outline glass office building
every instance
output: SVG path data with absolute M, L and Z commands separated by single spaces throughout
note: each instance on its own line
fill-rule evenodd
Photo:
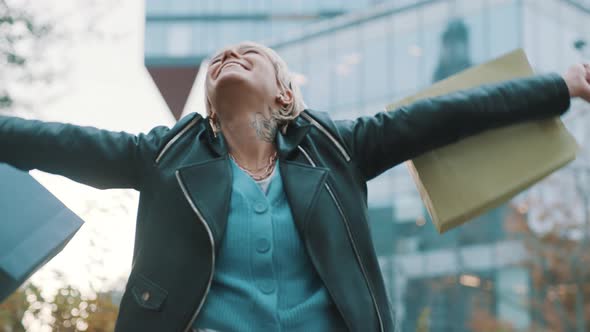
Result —
M 206 62 L 199 62 L 221 46 L 243 40 L 259 40 L 277 50 L 296 75 L 309 108 L 329 112 L 333 118 L 352 118 L 381 111 L 388 104 L 461 70 L 522 47 L 536 72 L 563 71 L 568 65 L 590 57 L 586 45 L 590 40 L 590 7 L 589 1 L 555 0 L 510 0 L 342 1 L 220 1 L 148 1 L 145 52 L 147 66 L 163 65 L 177 67 L 200 65 L 202 73 L 206 68 Z M 507 234 L 505 222 L 511 211 L 508 206 L 501 206 L 452 231 L 439 236 L 429 220 L 419 195 L 405 167 L 401 164 L 368 183 L 371 230 L 392 304 L 402 331 L 472 331 L 478 312 L 486 312 L 499 322 L 506 322 L 515 330 L 528 330 L 544 321 L 529 305 L 532 294 L 532 277 L 523 264 L 529 254 L 523 243 Z M 190 97 L 183 112 L 203 111 L 202 100 Z M 197 77 L 190 96 L 202 93 L 202 82 Z M 572 127 L 572 131 L 584 131 L 582 127 Z
M 145 56 L 147 64 L 195 64 L 195 60 L 202 59 L 222 46 L 243 40 L 266 40 L 299 32 L 310 24 L 344 15 L 345 14 L 372 7 L 384 1 L 380 0 L 327 0 L 323 1 L 305 0 L 281 0 L 277 1 L 263 0 L 202 0 L 198 1 L 188 0 L 146 0 Z M 415 1 L 394 1 L 399 6 Z
M 311 24 L 339 17 L 349 13 L 375 6 L 384 0 L 329 0 L 325 1 L 305 0 L 281 0 L 277 1 L 263 0 L 146 0 L 145 53 L 145 64 L 173 114 L 178 119 L 181 115 L 190 92 L 201 62 L 206 56 L 223 46 L 243 40 L 264 40 L 283 37 L 300 32 Z M 400 6 L 411 1 L 395 1 Z

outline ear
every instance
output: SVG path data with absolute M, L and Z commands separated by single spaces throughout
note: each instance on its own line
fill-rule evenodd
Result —
M 283 92 L 281 92 L 278 94 L 276 99 L 279 104 L 283 107 L 293 103 L 293 93 L 291 89 L 286 88 Z

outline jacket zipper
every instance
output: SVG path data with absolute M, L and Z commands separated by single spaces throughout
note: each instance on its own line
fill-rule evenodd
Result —
M 310 122 L 317 128 L 326 136 L 328 137 L 340 152 L 343 156 L 348 163 L 351 159 L 349 155 L 344 148 L 336 138 L 322 125 L 312 117 L 308 114 L 304 112 L 301 112 L 301 115 Z
M 158 155 L 155 161 L 156 165 L 158 163 L 165 153 L 178 139 L 198 121 L 198 117 L 189 122 L 183 129 L 179 132 L 170 140 L 167 143 Z
M 196 310 L 184 331 L 185 332 L 189 332 L 194 321 L 196 317 L 200 311 L 209 292 L 212 282 L 215 265 L 215 242 L 210 228 L 200 212 L 194 204 L 190 198 L 187 192 L 186 188 L 179 175 L 179 171 L 176 169 L 175 175 L 185 197 L 201 223 L 202 223 L 206 230 L 210 241 L 212 255 L 211 256 L 212 262 L 207 287 L 205 293 L 202 298 Z
M 350 241 L 357 260 L 359 264 L 371 296 L 379 321 L 380 331 L 384 331 L 382 319 L 376 299 L 373 291 L 368 279 L 366 271 L 363 264 L 359 253 L 351 232 L 349 223 L 334 193 L 328 183 L 324 183 L 326 188 L 337 208 L 344 222 L 347 232 Z M 304 155 L 310 164 L 315 167 L 317 166 L 306 150 L 299 145 L 298 148 Z

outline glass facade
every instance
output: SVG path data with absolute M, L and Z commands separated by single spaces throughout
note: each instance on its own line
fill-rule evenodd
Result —
M 382 110 L 385 106 L 460 70 L 491 59 L 522 46 L 536 72 L 563 71 L 570 64 L 590 58 L 590 52 L 582 46 L 590 41 L 590 12 L 587 1 L 556 0 L 340 1 L 276 1 L 191 1 L 147 0 L 146 59 L 160 56 L 171 61 L 182 56 L 205 57 L 220 46 L 246 39 L 263 41 L 278 51 L 298 78 L 307 105 L 313 109 L 329 112 L 333 118 L 354 118 L 360 115 L 370 115 Z M 405 167 L 401 164 L 368 183 L 370 224 L 384 279 L 402 331 L 488 331 L 477 324 L 484 318 L 495 322 L 497 328 L 509 326 L 505 331 L 551 330 L 546 314 L 537 312 L 532 301 L 538 281 L 535 270 L 527 265 L 532 252 L 524 240 L 513 236 L 507 221 L 513 220 L 514 211 L 508 204 L 495 209 L 444 235 L 439 235 L 430 221 L 412 180 Z M 196 15 L 199 19 L 175 22 L 154 19 L 161 15 L 172 17 L 180 15 Z M 586 126 L 580 123 L 565 123 L 579 138 L 584 136 Z M 196 101 L 185 106 L 185 112 L 203 108 Z M 282 19 L 266 20 L 264 15 L 279 15 Z M 226 18 L 219 21 L 207 19 L 207 15 Z M 228 19 L 229 14 L 243 17 Z M 250 17 L 262 13 L 256 20 Z M 528 210 L 519 208 L 521 214 Z
M 339 0 L 316 1 L 312 0 L 281 0 L 277 1 L 263 0 L 173 0 L 146 0 L 145 56 L 147 64 L 197 64 L 206 56 L 225 45 L 244 40 L 266 40 L 284 37 L 294 33 L 300 33 L 309 24 L 373 6 L 383 1 L 377 0 L 357 0 L 353 1 Z M 412 1 L 398 1 L 399 5 Z

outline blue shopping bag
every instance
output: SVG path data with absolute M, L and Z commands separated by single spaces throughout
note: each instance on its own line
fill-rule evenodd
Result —
M 0 303 L 8 297 L 36 271 L 61 251 L 83 224 L 83 220 L 70 210 L 29 174 L 6 164 L 0 163 Z

